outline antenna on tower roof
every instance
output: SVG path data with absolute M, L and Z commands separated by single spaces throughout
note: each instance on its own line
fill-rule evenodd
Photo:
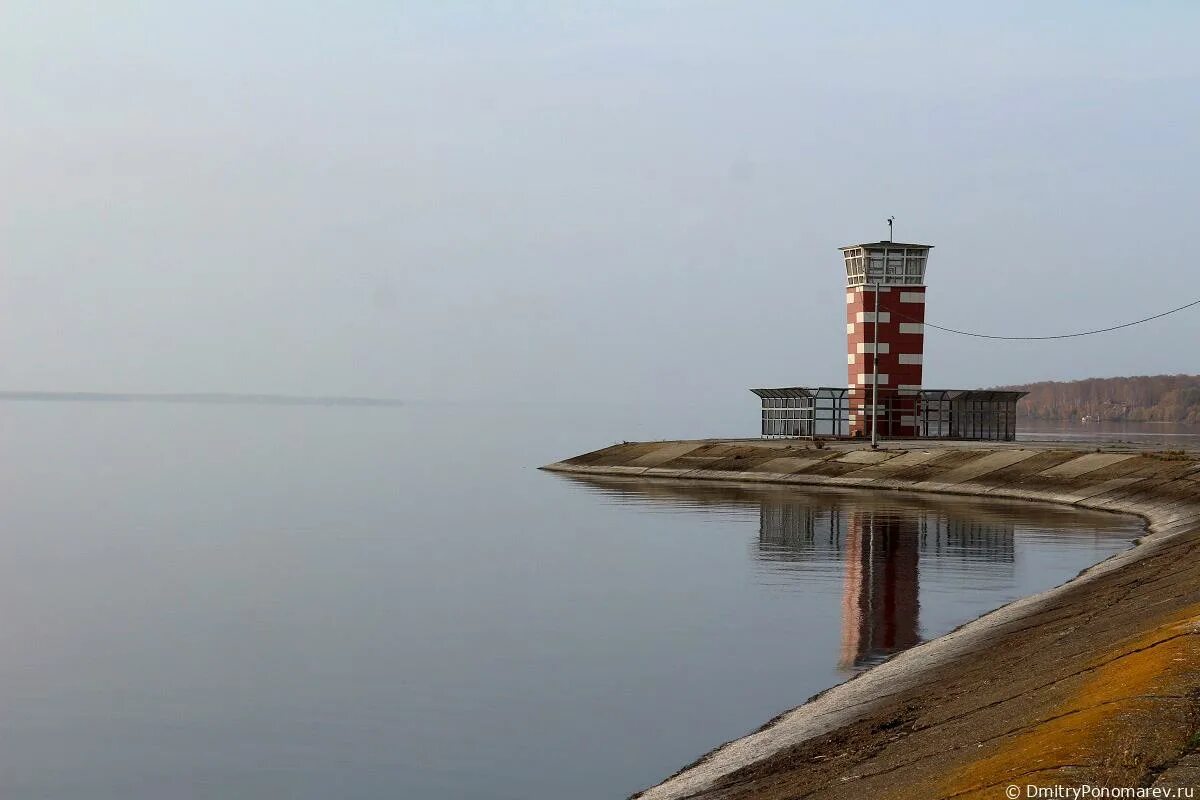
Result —
M 889 216 L 887 221 L 889 228 L 889 236 L 888 241 L 891 242 L 893 241 L 893 232 L 894 216 Z

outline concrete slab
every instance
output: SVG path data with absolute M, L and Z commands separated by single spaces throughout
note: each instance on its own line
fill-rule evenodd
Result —
M 891 459 L 897 456 L 887 450 L 856 450 L 841 455 L 836 460 L 843 463 L 868 464 L 877 464 Z
M 837 485 L 842 486 L 870 488 L 882 488 L 881 483 L 879 478 L 861 478 L 857 477 L 857 471 L 844 476 L 835 478 Z
M 765 462 L 754 467 L 754 472 L 779 473 L 792 473 L 800 471 L 825 460 L 824 458 L 781 457 Z
M 884 462 L 866 467 L 854 474 L 858 477 L 886 477 L 905 469 L 923 464 L 941 455 L 945 455 L 946 450 L 930 450 L 928 451 L 911 451 L 900 454 Z
M 628 466 L 655 467 L 693 451 L 704 445 L 698 442 L 683 442 L 674 444 L 669 444 L 630 461 Z
M 620 466 L 605 466 L 601 468 L 604 472 L 616 474 L 640 475 L 645 471 L 646 467 Z
M 1075 490 L 1068 490 L 1060 493 L 1063 502 L 1077 503 L 1088 498 L 1094 498 L 1143 480 L 1138 477 L 1129 477 L 1127 478 L 1118 478 L 1091 485 L 1085 486 Z
M 1072 478 L 1137 457 L 1137 454 L 1127 453 L 1091 453 L 1079 457 L 1052 468 L 1042 471 L 1039 475 L 1043 477 L 1058 478 Z
M 690 480 L 707 480 L 734 482 L 759 482 L 763 480 L 762 473 L 749 472 L 739 470 L 735 471 L 727 470 L 699 469 L 681 473 L 680 476 Z
M 955 484 L 965 482 L 989 473 L 1012 465 L 1033 457 L 1039 451 L 1031 450 L 1008 450 L 987 454 L 951 469 L 935 478 L 936 483 L 947 484 Z
M 678 477 L 693 470 L 689 467 L 684 468 L 674 467 L 648 467 L 640 474 L 644 477 Z

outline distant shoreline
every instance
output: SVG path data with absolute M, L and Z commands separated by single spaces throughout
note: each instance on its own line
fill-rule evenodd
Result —
M 1018 422 L 1043 422 L 1068 423 L 1079 426 L 1096 426 L 1105 424 L 1162 425 L 1174 425 L 1196 427 L 1198 423 L 1175 420 L 1148 420 L 1126 419 L 1101 419 L 1085 421 L 1076 416 L 1062 417 L 1052 417 L 1032 416 L 1021 414 L 1019 410 L 1017 417 Z
M 102 402 L 117 403 L 159 403 L 182 404 L 307 406 L 348 406 L 395 407 L 405 405 L 399 399 L 347 396 L 318 396 L 229 393 L 129 393 L 18 391 L 0 391 L 0 401 Z

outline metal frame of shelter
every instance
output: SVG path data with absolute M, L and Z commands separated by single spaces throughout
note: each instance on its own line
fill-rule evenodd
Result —
M 1013 441 L 1016 435 L 1016 402 L 1026 392 L 995 390 L 901 390 L 880 388 L 878 397 L 879 413 L 876 419 L 880 435 L 886 437 L 902 423 L 901 416 L 914 414 L 912 407 L 895 409 L 892 398 L 918 396 L 915 412 L 918 438 Z M 850 438 L 851 416 L 870 408 L 869 398 L 852 389 L 831 387 L 786 387 L 751 389 L 762 400 L 761 436 L 765 438 Z

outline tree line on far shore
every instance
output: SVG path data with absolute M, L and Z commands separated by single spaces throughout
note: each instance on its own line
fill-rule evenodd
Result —
M 1200 376 L 1186 374 L 1083 379 L 1067 382 L 1049 381 L 997 388 L 1026 390 L 1030 393 L 1018 402 L 1018 415 L 1032 419 L 1105 421 L 1116 420 L 1193 423 L 1200 423 Z

